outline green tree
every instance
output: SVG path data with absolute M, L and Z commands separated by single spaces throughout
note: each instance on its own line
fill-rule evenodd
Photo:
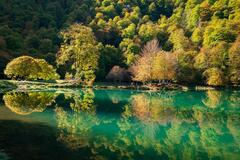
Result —
M 192 6 L 186 11 L 187 15 L 187 28 L 191 30 L 191 31 L 195 29 L 199 24 L 200 20 L 200 7 L 199 5 L 196 5 Z M 192 1 L 187 1 L 190 2 Z
M 199 79 L 199 74 L 195 67 L 194 68 L 194 63 L 193 63 L 197 54 L 199 54 L 195 51 L 176 51 L 175 54 L 177 57 L 177 81 L 180 83 L 198 83 L 201 78 L 201 76 Z
M 119 47 L 123 53 L 124 60 L 126 65 L 131 65 L 136 59 L 138 55 L 138 54 L 140 51 L 139 43 L 138 42 L 134 42 L 134 40 L 128 38 L 124 38 L 126 39 L 123 39 L 119 46 Z
M 157 37 L 157 35 L 159 31 L 159 30 L 158 26 L 151 22 L 147 22 L 149 23 L 143 24 L 141 25 L 139 29 L 139 35 L 141 39 L 145 42 L 147 42 Z
M 30 80 L 42 79 L 43 80 L 52 80 L 59 79 L 59 76 L 53 66 L 49 64 L 43 59 L 35 59 L 29 56 L 22 56 L 12 60 L 6 67 L 6 68 L 4 72 L 9 78 L 18 79 L 18 78 Z
M 202 33 L 203 35 L 201 28 L 196 28 L 193 32 L 191 38 L 192 41 L 195 45 L 200 46 L 201 45 L 203 40 L 202 35 L 203 37 Z
M 183 29 L 177 29 L 173 31 L 170 35 L 169 39 L 173 44 L 173 49 L 176 50 L 187 50 L 191 48 L 191 45 L 189 39 L 185 36 L 184 31 Z
M 23 56 L 16 58 L 11 61 L 11 62 L 7 64 L 5 71 L 4 69 L 5 76 L 6 74 L 9 78 L 18 79 L 18 78 L 30 80 L 35 80 L 38 78 L 38 74 L 41 69 L 41 68 L 35 59 L 29 56 Z
M 68 29 L 62 31 L 61 34 L 63 41 L 60 48 L 59 54 L 57 58 L 57 63 L 61 65 L 63 65 L 67 63 L 68 62 L 72 63 L 72 68 L 75 72 L 75 79 L 84 81 L 90 85 L 94 82 L 95 78 L 95 74 L 94 74 L 98 67 L 99 53 L 99 49 L 98 44 L 94 35 L 92 31 L 89 27 L 84 26 L 80 24 L 73 24 L 75 25 L 71 25 Z
M 210 49 L 207 48 L 203 48 L 197 56 L 196 55 L 195 67 L 199 69 L 203 72 L 203 76 L 207 78 L 207 84 L 211 85 L 215 85 L 217 86 L 221 85 L 225 85 L 228 77 L 226 75 L 227 69 L 228 49 L 228 44 L 225 42 L 221 42 L 216 46 Z
M 127 28 L 122 31 L 122 37 L 127 38 L 133 38 L 135 34 L 136 30 L 136 25 L 134 24 L 130 24 Z
M 37 78 L 39 79 L 48 80 L 52 80 L 59 79 L 60 77 L 57 73 L 53 66 L 49 64 L 43 59 L 36 59 L 37 62 L 40 68 L 39 72 L 38 70 L 38 74 Z
M 226 20 L 213 20 L 206 28 L 203 37 L 203 45 L 207 47 L 212 47 L 218 44 L 219 42 L 224 41 L 230 43 L 235 41 L 233 40 L 235 40 L 238 28 L 234 25 L 233 25 Z

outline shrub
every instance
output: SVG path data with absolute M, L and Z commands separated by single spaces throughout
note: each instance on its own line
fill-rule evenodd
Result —
M 114 66 L 111 70 L 106 77 L 107 80 L 110 81 L 117 82 L 121 82 L 125 81 L 125 82 L 130 80 L 130 78 L 129 74 L 127 70 L 118 66 Z

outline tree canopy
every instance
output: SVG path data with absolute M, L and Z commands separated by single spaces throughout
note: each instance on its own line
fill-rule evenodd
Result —
M 99 49 L 98 44 L 94 35 L 92 31 L 89 27 L 84 26 L 80 24 L 74 24 L 67 29 L 61 32 L 61 37 L 62 35 L 63 42 L 59 51 L 59 54 L 57 58 L 57 63 L 61 65 L 61 64 L 65 64 L 70 61 L 71 65 L 71 69 L 75 71 L 74 76 L 77 79 L 83 80 L 88 82 L 90 81 L 94 81 L 95 79 L 95 72 L 98 67 L 99 53 Z
M 44 59 L 35 59 L 29 56 L 22 56 L 12 60 L 10 63 L 8 63 L 4 72 L 9 78 L 18 79 L 35 80 L 39 79 L 46 80 L 51 80 L 58 79 L 60 78 L 53 66 L 48 64 Z

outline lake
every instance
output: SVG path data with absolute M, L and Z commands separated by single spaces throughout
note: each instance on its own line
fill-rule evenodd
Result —
M 7 160 L 81 160 L 87 159 L 100 160 L 115 160 L 128 159 L 139 160 L 172 159 L 176 160 L 201 159 L 224 159 L 229 160 L 233 159 L 240 160 L 240 91 L 227 90 L 223 91 L 212 90 L 206 91 L 168 91 L 154 92 L 123 90 L 95 90 L 87 89 L 81 90 L 61 89 L 63 90 L 31 91 L 13 91 L 0 94 L 0 160 Z

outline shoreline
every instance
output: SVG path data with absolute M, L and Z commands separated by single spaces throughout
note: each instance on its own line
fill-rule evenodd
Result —
M 5 80 L 0 80 L 0 90 L 11 90 L 18 89 L 22 90 L 41 89 L 48 89 L 65 88 L 72 89 L 83 88 L 104 89 L 119 89 L 140 90 L 152 91 L 169 90 L 179 90 L 186 91 L 191 90 L 196 91 L 213 90 L 232 89 L 236 89 L 236 90 L 240 89 L 240 86 L 226 86 L 218 87 L 199 85 L 185 85 L 170 83 L 172 84 L 159 84 L 139 85 L 131 83 L 119 83 L 101 82 L 97 82 L 91 87 L 77 84 L 76 81 L 71 81 L 59 80 L 54 82 L 38 81 L 25 81 Z

